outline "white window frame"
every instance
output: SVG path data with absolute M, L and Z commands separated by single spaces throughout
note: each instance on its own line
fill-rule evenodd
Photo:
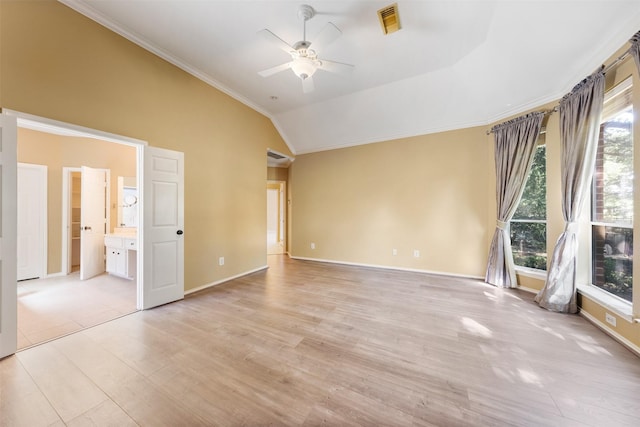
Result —
M 593 254 L 591 248 L 593 236 L 592 235 L 593 226 L 596 225 L 623 228 L 631 228 L 635 232 L 635 228 L 633 224 L 623 223 L 613 223 L 598 221 L 592 221 L 591 211 L 593 208 L 592 194 L 589 194 L 589 200 L 584 202 L 589 204 L 589 214 L 586 220 L 589 232 L 585 239 L 580 238 L 580 244 L 586 244 L 589 249 L 589 269 L 588 282 L 585 284 L 578 284 L 577 288 L 578 292 L 601 305 L 607 310 L 615 314 L 621 318 L 629 322 L 633 322 L 633 306 L 632 302 L 628 301 L 609 292 L 593 284 Z M 616 85 L 616 86 L 605 93 L 605 99 L 615 96 L 626 89 L 627 85 L 635 85 L 630 76 Z M 636 151 L 635 147 L 636 141 L 633 141 L 634 147 L 634 156 Z M 636 280 L 634 277 L 634 293 L 636 289 L 635 284 Z M 634 112 L 636 110 L 635 105 L 633 105 Z M 634 187 L 634 199 L 636 190 Z

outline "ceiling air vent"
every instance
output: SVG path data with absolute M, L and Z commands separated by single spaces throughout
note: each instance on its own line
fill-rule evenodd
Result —
M 294 159 L 284 154 L 278 152 L 269 148 L 267 150 L 267 165 L 270 167 L 279 167 L 286 168 L 292 163 Z
M 389 34 L 399 30 L 400 28 L 400 23 L 398 11 L 397 3 L 378 10 L 378 15 L 382 28 L 384 35 Z
M 278 160 L 286 158 L 286 156 L 280 154 L 270 150 L 268 151 L 267 152 L 267 156 L 274 159 Z

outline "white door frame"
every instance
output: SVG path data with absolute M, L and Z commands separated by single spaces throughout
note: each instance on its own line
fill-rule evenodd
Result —
M 2 109 L 3 114 L 16 117 L 18 126 L 43 132 L 71 136 L 82 137 L 102 140 L 119 144 L 135 147 L 137 159 L 136 165 L 137 186 L 142 195 L 144 191 L 143 184 L 143 176 L 142 161 L 144 153 L 144 148 L 149 144 L 145 141 L 84 127 L 42 117 L 7 109 Z M 143 309 L 142 304 L 143 280 L 143 267 L 142 263 L 143 257 L 141 254 L 143 245 L 139 245 L 138 249 L 139 253 L 137 259 L 137 297 L 136 306 L 138 310 Z M 143 242 L 144 216 L 143 209 L 139 209 L 138 216 L 138 241 Z
M 17 270 L 17 241 L 16 237 L 17 219 L 17 211 L 16 207 L 17 199 L 17 158 L 16 151 L 17 129 L 15 118 L 2 114 L 0 118 L 0 162 L 1 169 L 0 174 L 0 198 L 0 261 L 2 265 L 0 272 L 0 359 L 16 352 L 17 344 L 17 288 L 16 284 Z
M 39 249 L 40 267 L 39 278 L 47 278 L 48 248 L 48 210 L 47 193 L 48 171 L 48 167 L 45 165 L 22 163 L 18 162 L 18 168 L 26 168 L 40 171 L 41 175 L 39 184 L 42 191 L 39 192 L 41 197 L 40 204 L 41 209 L 40 216 L 40 238 L 41 246 Z
M 281 239 L 282 249 L 281 254 L 287 253 L 286 247 L 287 237 L 287 225 L 286 196 L 286 186 L 287 182 L 280 180 L 267 180 L 267 191 L 269 190 L 268 185 L 278 185 L 278 189 L 279 193 L 278 198 L 278 233 L 277 238 L 279 242 Z

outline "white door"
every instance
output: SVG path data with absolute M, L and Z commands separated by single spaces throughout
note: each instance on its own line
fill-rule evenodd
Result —
M 0 115 L 0 250 L 0 359 L 17 351 L 17 317 L 16 246 L 17 212 L 16 208 L 17 200 L 17 147 L 17 122 L 15 117 Z
M 17 280 L 22 280 L 45 277 L 46 273 L 46 264 L 47 196 L 46 188 L 47 182 L 47 166 L 19 163 L 17 171 Z
M 86 280 L 105 272 L 105 253 L 104 238 L 106 231 L 106 193 L 107 187 L 105 170 L 82 166 L 81 189 L 81 212 L 80 267 L 80 280 Z
M 143 190 L 140 195 L 142 199 L 143 219 L 142 241 L 143 245 L 141 254 L 143 258 L 143 281 L 142 308 L 147 309 L 184 298 L 184 153 L 147 146 L 143 150 Z

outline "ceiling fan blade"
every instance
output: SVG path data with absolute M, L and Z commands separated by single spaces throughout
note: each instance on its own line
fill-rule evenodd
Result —
M 259 30 L 258 34 L 280 49 L 290 54 L 292 51 L 296 50 L 280 38 L 270 31 L 266 29 L 264 29 L 260 31 Z
M 327 46 L 338 38 L 342 33 L 332 22 L 328 22 L 321 31 L 315 38 L 312 42 L 314 50 L 321 51 L 323 47 Z
M 267 77 L 272 75 L 290 68 L 292 63 L 293 62 L 289 62 L 274 67 L 263 70 L 258 72 L 259 75 L 263 77 Z
M 352 72 L 355 66 L 348 64 L 333 61 L 325 60 L 320 60 L 321 63 L 318 69 L 334 73 L 346 74 Z
M 308 93 L 314 91 L 314 89 L 315 89 L 313 80 L 311 76 L 308 77 L 302 80 L 303 90 L 304 93 Z

